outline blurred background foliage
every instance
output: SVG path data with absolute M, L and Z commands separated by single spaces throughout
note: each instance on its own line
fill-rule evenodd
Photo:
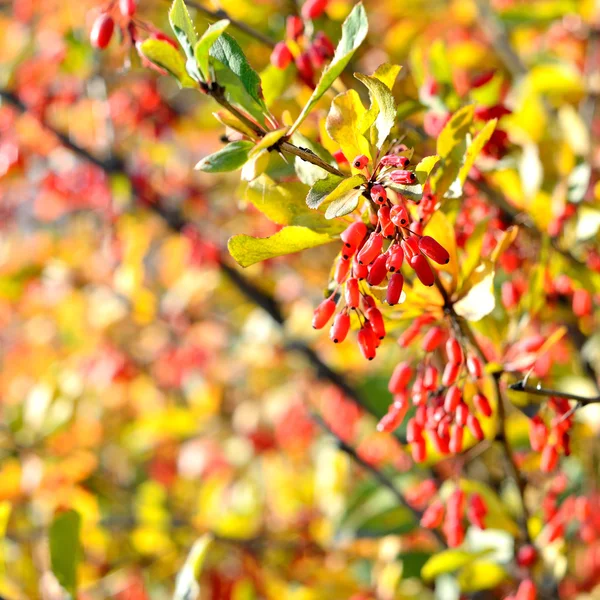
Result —
M 0 4 L 0 87 L 17 92 L 25 111 L 4 100 L 0 106 L 0 340 L 2 351 L 0 378 L 0 533 L 4 536 L 0 572 L 0 595 L 10 600 L 64 597 L 57 581 L 70 589 L 75 562 L 79 599 L 140 600 L 170 598 L 187 553 L 199 537 L 202 543 L 180 576 L 203 560 L 200 599 L 269 600 L 453 598 L 502 583 L 512 555 L 519 501 L 495 445 L 487 442 L 480 452 L 415 469 L 398 436 L 375 433 L 375 420 L 315 364 L 312 347 L 323 362 L 342 374 L 374 416 L 384 415 L 390 401 L 387 380 L 402 351 L 392 342 L 373 364 L 364 362 L 353 344 L 334 346 L 308 326 L 338 248 L 335 244 L 254 265 L 243 274 L 280 305 L 285 319 L 282 325 L 255 303 L 223 269 L 225 240 L 235 232 L 266 236 L 278 230 L 249 200 L 236 174 L 211 175 L 194 171 L 195 162 L 222 146 L 223 127 L 211 114 L 219 108 L 212 100 L 140 66 L 138 56 L 114 43 L 102 55 L 89 47 L 89 30 L 101 4 L 91 0 L 17 0 Z M 599 9 L 594 0 L 495 0 L 491 5 L 526 71 L 516 80 L 490 40 L 493 36 L 472 0 L 365 1 L 371 32 L 339 84 L 353 86 L 351 71 L 371 72 L 384 60 L 404 65 L 395 93 L 401 118 L 420 125 L 424 109 L 418 93 L 428 74 L 446 88 L 446 107 L 453 111 L 463 104 L 464 84 L 471 74 L 496 68 L 496 76 L 475 101 L 492 104 L 509 88 L 514 112 L 502 122 L 517 150 L 491 176 L 491 181 L 543 231 L 565 201 L 581 202 L 598 158 L 597 121 L 590 130 L 577 109 L 590 89 L 584 74 L 589 32 Z M 468 582 L 477 580 L 466 559 L 426 579 L 420 569 L 438 548 L 435 538 L 417 527 L 413 513 L 402 506 L 322 430 L 314 415 L 354 448 L 365 464 L 380 467 L 418 510 L 432 481 L 460 484 L 461 471 L 501 504 L 490 531 L 468 531 L 469 550 L 494 546 L 502 573 L 481 562 L 483 584 L 473 591 Z M 499 305 L 478 327 L 502 359 L 503 346 L 529 330 L 548 334 L 563 317 L 560 306 L 536 305 L 543 296 L 542 272 L 528 289 L 518 318 Z M 267 99 L 275 112 L 297 114 L 311 91 L 269 67 L 270 48 L 242 32 L 234 31 L 251 63 L 261 72 Z M 591 490 L 597 483 L 599 412 L 590 406 L 582 411 L 573 456 L 562 464 L 568 490 Z M 560 581 L 568 571 L 574 591 L 582 581 L 597 582 L 600 548 L 560 540 L 544 548 L 547 569 Z M 223 0 L 214 6 L 276 40 L 282 39 L 286 16 L 298 10 L 293 1 Z M 533 484 L 528 494 L 534 506 L 553 483 L 538 473 L 538 459 L 529 452 L 526 415 L 516 410 L 509 415 L 509 433 Z M 554 380 L 573 391 L 595 393 L 566 337 L 552 347 Z M 596 191 L 567 232 L 567 246 L 596 245 L 600 213 Z M 140 0 L 137 16 L 168 32 L 167 1 Z M 331 0 L 321 27 L 335 39 L 352 2 Z M 600 286 L 558 254 L 542 263 L 554 276 L 563 271 L 599 292 Z M 585 355 L 597 365 L 600 352 L 593 318 L 578 321 L 590 341 Z M 168 220 L 176 211 L 197 227 L 192 230 Z M 500 267 L 495 292 L 514 274 Z M 70 148 L 51 131 L 63 132 L 77 148 Z M 529 254 L 527 237 L 519 238 L 519 252 Z M 63 554 L 77 558 L 58 565 Z M 199 30 L 207 22 L 196 12 Z M 530 267 L 541 263 L 532 251 Z

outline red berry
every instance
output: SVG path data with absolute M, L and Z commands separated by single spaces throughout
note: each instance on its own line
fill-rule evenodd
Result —
M 347 335 L 350 328 L 350 318 L 347 312 L 343 312 L 338 314 L 335 318 L 330 331 L 330 339 L 335 343 L 340 343 L 344 341 Z
M 335 52 L 335 48 L 333 44 L 327 35 L 323 31 L 319 31 L 316 35 L 314 39 L 314 45 L 318 48 L 320 52 L 325 58 L 329 58 L 333 57 Z
M 435 280 L 433 272 L 426 258 L 421 254 L 417 254 L 409 260 L 410 265 L 414 270 L 417 276 L 423 285 L 429 286 L 433 286 Z
M 356 157 L 355 157 L 352 162 L 353 167 L 357 169 L 363 169 L 368 165 L 369 161 L 368 157 L 364 155 L 360 155 Z
M 382 205 L 387 201 L 387 194 L 385 189 L 381 184 L 376 184 L 372 186 L 370 194 L 374 203 Z
M 154 39 L 165 41 L 170 44 L 170 45 L 176 49 L 178 49 L 178 45 L 176 41 L 174 39 L 160 31 L 157 31 L 152 33 L 151 37 Z
M 446 343 L 446 352 L 449 362 L 459 365 L 463 362 L 464 358 L 462 349 L 461 345 L 457 339 L 453 337 L 449 337 Z
M 423 430 L 422 426 L 415 417 L 408 422 L 406 435 L 408 443 L 413 443 L 423 438 Z
M 543 449 L 541 457 L 540 470 L 546 473 L 552 472 L 556 467 L 558 460 L 558 453 L 556 447 L 553 445 L 548 444 Z
M 401 245 L 406 256 L 409 262 L 411 258 L 420 253 L 418 246 L 418 241 L 416 236 L 410 236 L 402 240 Z
M 397 184 L 406 185 L 413 185 L 417 183 L 417 178 L 414 172 L 405 170 L 395 170 L 390 173 L 390 177 L 393 182 Z
M 90 36 L 91 45 L 99 49 L 103 49 L 107 47 L 112 37 L 114 29 L 114 20 L 108 14 L 101 14 L 96 19 L 93 24 Z
M 387 269 L 386 265 L 387 259 L 387 254 L 380 254 L 375 260 L 369 268 L 369 272 L 367 278 L 367 283 L 372 286 L 378 286 L 383 282 L 387 275 Z
M 429 330 L 425 335 L 422 341 L 422 347 L 425 352 L 432 352 L 440 346 L 444 339 L 445 333 L 443 329 L 437 326 L 436 326 L 429 329 Z
M 439 244 L 436 240 L 429 236 L 422 236 L 419 241 L 419 248 L 422 253 L 435 262 L 442 265 L 449 263 L 450 259 L 449 254 L 445 248 Z
M 374 334 L 379 340 L 383 340 L 386 334 L 384 321 L 381 312 L 375 307 L 370 307 L 365 314 L 373 329 Z
M 378 221 L 381 227 L 381 232 L 383 236 L 387 238 L 391 238 L 395 236 L 396 230 L 395 226 L 390 219 L 390 210 L 389 206 L 385 205 L 380 207 L 377 215 L 378 217 Z
M 376 353 L 376 341 L 375 336 L 373 332 L 370 328 L 363 327 L 358 334 L 358 340 L 359 348 L 362 354 L 367 360 L 371 360 L 375 357 Z
M 584 522 L 589 519 L 592 515 L 592 510 L 591 506 L 590 501 L 587 497 L 582 496 L 578 497 L 575 503 L 575 513 L 576 517 L 580 522 Z
M 518 305 L 520 295 L 517 286 L 511 281 L 506 281 L 502 284 L 501 291 L 501 296 L 502 302 L 506 309 L 510 310 L 514 308 Z
M 546 426 L 538 414 L 531 419 L 529 426 L 529 436 L 532 449 L 537 452 L 541 451 L 547 443 L 548 435 L 548 431 Z
M 351 263 L 350 260 L 339 259 L 336 264 L 336 270 L 335 268 L 334 278 L 337 283 L 343 283 L 347 276 L 350 268 Z
M 528 568 L 534 565 L 537 560 L 538 554 L 536 549 L 532 545 L 528 544 L 523 546 L 518 550 L 516 558 L 517 564 L 522 567 Z
M 388 386 L 390 393 L 397 394 L 405 390 L 413 375 L 413 371 L 410 365 L 405 362 L 400 362 L 395 368 L 390 379 Z
M 353 275 L 359 280 L 363 280 L 367 278 L 368 272 L 368 265 L 362 265 L 358 263 L 357 257 L 354 258 L 353 265 Z
M 515 600 L 536 600 L 537 596 L 537 591 L 535 585 L 531 579 L 525 579 L 520 584 L 515 596 Z
M 347 306 L 351 308 L 358 308 L 360 299 L 360 293 L 358 280 L 355 278 L 350 278 L 346 283 L 345 294 L 345 298 Z
M 456 385 L 452 385 L 448 389 L 445 396 L 444 403 L 444 410 L 448 413 L 453 413 L 458 407 L 462 400 L 462 395 L 460 389 Z
M 324 327 L 330 319 L 335 311 L 336 307 L 336 304 L 334 300 L 330 298 L 326 298 L 315 310 L 313 316 L 312 326 L 316 329 L 320 329 Z
M 419 439 L 411 444 L 411 451 L 412 457 L 415 463 L 421 463 L 425 461 L 427 452 L 425 440 L 422 438 Z
M 467 369 L 469 373 L 473 379 L 480 379 L 483 374 L 483 368 L 482 364 L 480 360 L 477 356 L 473 355 L 469 355 L 467 358 Z
M 383 166 L 390 166 L 405 169 L 410 162 L 408 158 L 403 156 L 390 155 L 386 155 L 381 159 L 380 164 Z
M 392 273 L 400 270 L 404 259 L 404 252 L 399 244 L 393 244 L 389 249 L 388 259 L 386 264 L 388 271 L 392 272 Z
M 486 396 L 480 393 L 476 393 L 473 398 L 473 402 L 475 407 L 480 413 L 489 418 L 492 414 L 492 410 L 489 402 Z
M 462 367 L 458 364 L 452 363 L 447 363 L 444 369 L 442 380 L 443 385 L 447 386 L 453 384 L 457 379 Z
M 400 273 L 393 273 L 390 278 L 388 284 L 386 295 L 386 299 L 387 303 L 391 306 L 397 304 L 400 299 L 404 282 L 404 276 Z
M 293 40 L 297 39 L 304 31 L 304 25 L 302 19 L 298 16 L 294 16 L 287 17 L 286 24 L 286 37 Z
M 464 493 L 460 488 L 456 488 L 448 498 L 447 503 L 447 507 L 448 519 L 451 521 L 458 521 L 462 518 L 464 511 L 465 497 Z
M 347 247 L 358 247 L 363 240 L 367 234 L 367 226 L 363 222 L 359 221 L 351 224 L 340 236 L 342 240 Z
M 338 165 L 347 164 L 348 160 L 344 154 L 341 150 L 337 150 L 333 155 L 334 158 L 338 164 Z
M 455 413 L 455 421 L 459 426 L 464 427 L 467 423 L 468 418 L 470 415 L 468 407 L 462 400 L 456 408 Z
M 301 14 L 304 19 L 315 19 L 323 14 L 328 4 L 328 0 L 307 0 L 302 7 Z
M 456 425 L 452 430 L 449 446 L 450 451 L 455 454 L 462 452 L 463 444 L 463 435 L 464 431 L 462 427 Z
M 301 80 L 309 87 L 314 88 L 314 70 L 310 56 L 307 52 L 303 52 L 296 58 L 295 63 L 298 70 L 298 75 Z
M 408 212 L 404 205 L 399 204 L 392 207 L 390 213 L 390 217 L 393 223 L 398 227 L 406 227 L 410 221 Z
M 370 236 L 358 254 L 358 260 L 359 264 L 371 264 L 374 260 L 381 252 L 383 244 L 383 238 L 381 234 L 373 232 Z
M 421 518 L 420 523 L 421 526 L 429 529 L 433 529 L 441 526 L 444 516 L 444 504 L 439 500 L 435 500 L 424 512 Z
M 474 115 L 476 119 L 488 121 L 489 120 L 498 118 L 498 119 L 506 115 L 511 114 L 512 111 L 503 105 L 499 104 L 492 106 L 480 106 L 476 107 Z
M 286 69 L 293 59 L 293 55 L 285 42 L 281 41 L 276 44 L 271 54 L 270 58 L 271 64 L 275 67 L 279 69 Z
M 136 8 L 136 4 L 135 0 L 119 0 L 119 9 L 121 13 L 124 17 L 131 17 L 135 14 Z
M 471 80 L 471 88 L 478 88 L 483 86 L 489 82 L 494 77 L 495 71 L 491 70 L 486 72 L 485 72 L 473 77 Z
M 574 291 L 573 295 L 572 306 L 573 311 L 576 316 L 581 317 L 592 314 L 592 297 L 589 291 L 583 288 L 579 288 Z
M 485 436 L 480 424 L 479 420 L 473 414 L 469 414 L 467 418 L 467 426 L 472 434 L 478 441 L 482 441 Z
M 460 546 L 464 540 L 465 532 L 463 526 L 458 522 L 454 522 L 449 526 L 444 528 L 447 540 L 448 545 L 450 548 L 454 548 Z
M 391 405 L 386 414 L 379 422 L 377 426 L 377 430 L 383 432 L 393 432 L 402 422 L 409 408 L 408 402 L 395 402 Z
M 433 365 L 428 365 L 424 371 L 423 380 L 423 387 L 425 390 L 432 391 L 437 387 L 438 373 L 437 369 Z

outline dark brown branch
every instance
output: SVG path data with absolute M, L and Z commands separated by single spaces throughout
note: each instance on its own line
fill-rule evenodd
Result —
M 588 396 L 583 396 L 548 388 L 544 388 L 539 385 L 535 386 L 528 386 L 525 381 L 520 381 L 509 385 L 509 389 L 518 392 L 528 393 L 534 395 L 546 397 L 556 397 L 565 399 L 575 401 L 581 406 L 598 403 L 600 403 L 600 395 L 590 397 Z

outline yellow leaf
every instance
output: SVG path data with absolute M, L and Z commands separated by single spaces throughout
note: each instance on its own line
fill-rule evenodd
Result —
M 482 590 L 494 588 L 507 579 L 508 575 L 505 569 L 498 564 L 488 561 L 477 561 L 465 566 L 458 574 L 457 579 L 461 591 L 465 593 L 470 593 Z
M 500 256 L 504 253 L 517 237 L 519 230 L 518 226 L 511 226 L 505 231 L 503 233 L 501 237 L 493 251 L 491 255 L 491 260 L 494 265 L 496 264 Z
M 289 128 L 286 127 L 268 132 L 261 140 L 252 150 L 250 153 L 251 157 L 255 155 L 264 149 L 267 150 L 278 142 L 286 135 Z
M 487 261 L 476 268 L 467 282 L 468 290 L 459 300 L 454 303 L 454 309 L 457 314 L 470 321 L 478 321 L 493 311 L 495 304 L 495 298 L 493 284 L 495 274 L 493 264 Z M 473 283 L 474 278 L 476 282 Z
M 424 229 L 424 234 L 430 236 L 440 243 L 448 252 L 450 256 L 450 260 L 448 264 L 444 265 L 435 265 L 436 269 L 449 273 L 451 277 L 451 282 L 450 286 L 445 286 L 450 295 L 455 291 L 458 279 L 458 260 L 455 233 L 452 225 L 447 216 L 439 210 L 434 213 Z

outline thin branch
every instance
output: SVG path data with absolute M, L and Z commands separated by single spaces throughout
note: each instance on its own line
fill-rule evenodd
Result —
M 347 443 L 336 434 L 329 426 L 320 415 L 313 412 L 311 415 L 312 419 L 324 430 L 334 437 L 338 448 L 352 458 L 352 460 L 368 473 L 384 487 L 390 491 L 399 504 L 412 512 L 415 518 L 419 521 L 423 515 L 423 513 L 408 503 L 400 491 L 395 485 L 384 473 L 362 458 L 357 452 L 355 448 Z M 443 537 L 437 530 L 433 529 L 431 533 L 443 547 L 446 547 L 446 543 Z
M 583 396 L 548 388 L 544 388 L 540 385 L 534 386 L 530 386 L 525 383 L 525 381 L 519 381 L 508 386 L 512 391 L 527 393 L 534 395 L 546 397 L 556 397 L 565 399 L 575 401 L 581 406 L 598 403 L 600 403 L 600 395 L 589 397 L 591 396 Z

